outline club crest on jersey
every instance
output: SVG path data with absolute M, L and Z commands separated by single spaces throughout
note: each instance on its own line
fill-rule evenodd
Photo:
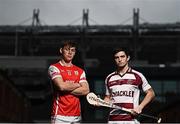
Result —
M 74 74 L 77 75 L 79 74 L 78 71 L 74 71 Z
M 67 70 L 67 74 L 69 75 L 73 75 L 71 73 L 71 70 Z

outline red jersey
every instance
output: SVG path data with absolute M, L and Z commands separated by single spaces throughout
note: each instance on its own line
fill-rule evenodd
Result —
M 54 95 L 53 102 L 52 113 L 50 113 L 54 116 L 55 115 L 72 116 L 80 116 L 80 101 L 78 96 L 75 96 L 67 92 L 63 92 L 59 90 L 55 89 L 54 90 Z M 72 81 L 75 83 L 79 83 L 87 80 L 86 79 L 86 78 L 84 70 L 74 65 L 70 66 L 71 67 L 63 66 L 63 64 L 59 62 L 58 63 L 51 65 L 50 66 L 48 72 L 52 80 L 58 77 L 61 77 L 65 83 L 67 81 Z

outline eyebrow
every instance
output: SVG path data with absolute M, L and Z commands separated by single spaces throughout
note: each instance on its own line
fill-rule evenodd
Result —
M 123 55 L 117 56 L 115 54 L 114 58 L 121 57 L 125 57 L 127 55 Z

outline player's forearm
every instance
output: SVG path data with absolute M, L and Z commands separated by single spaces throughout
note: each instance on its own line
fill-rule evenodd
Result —
M 71 92 L 71 94 L 79 96 L 82 95 L 87 95 L 89 92 L 90 91 L 85 89 L 79 88 L 76 89 Z
M 57 78 L 53 79 L 54 84 L 57 89 L 61 91 L 69 91 L 67 92 L 72 91 L 75 89 L 79 87 L 80 87 L 82 86 L 78 83 L 73 83 L 75 82 L 70 80 L 66 81 L 62 81 L 64 80 L 61 78 Z
M 81 86 L 77 83 L 72 83 L 68 82 L 67 84 L 67 82 L 63 84 L 64 85 L 59 86 L 59 89 L 62 91 L 72 91 L 80 87 Z
M 150 89 L 147 93 L 145 97 L 139 106 L 140 106 L 142 110 L 148 103 L 152 101 L 152 100 L 155 96 L 155 94 L 153 90 L 154 89 Z
M 77 96 L 82 95 L 87 95 L 89 92 L 89 87 L 88 84 L 84 85 L 83 86 L 81 85 L 82 86 L 72 91 L 71 94 L 75 95 L 79 95 Z

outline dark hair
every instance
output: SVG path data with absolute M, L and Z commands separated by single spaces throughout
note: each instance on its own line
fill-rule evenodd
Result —
M 77 43 L 73 40 L 64 40 L 63 42 L 62 40 L 61 47 L 62 48 L 66 46 L 73 47 L 77 48 Z
M 122 48 L 124 47 L 120 48 L 115 48 L 113 51 L 113 58 L 115 54 L 121 51 L 125 52 L 126 56 L 130 56 L 130 54 L 127 48 Z

